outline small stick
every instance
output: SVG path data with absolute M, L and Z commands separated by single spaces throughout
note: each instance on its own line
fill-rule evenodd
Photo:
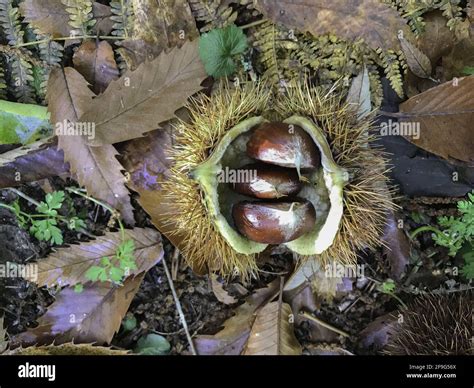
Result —
M 177 310 L 180 317 L 181 322 L 185 331 L 186 335 L 191 351 L 193 355 L 197 355 L 189 330 L 182 308 L 174 286 L 173 281 L 164 257 L 162 259 L 163 266 L 168 280 L 169 286 L 170 286 Z
M 19 196 L 23 198 L 32 204 L 33 204 L 38 207 L 39 205 L 40 207 L 40 203 L 22 192 L 14 188 L 9 188 L 10 191 L 13 192 Z
M 351 336 L 347 333 L 323 321 L 318 318 L 311 315 L 306 312 L 300 312 L 300 316 L 301 316 L 308 319 L 313 321 L 326 328 L 337 333 L 337 334 L 341 335 L 345 337 Z
M 175 248 L 172 259 L 172 266 L 171 270 L 172 276 L 172 280 L 175 281 L 177 280 L 177 275 L 179 267 L 179 261 L 180 253 L 178 249 L 176 248 Z

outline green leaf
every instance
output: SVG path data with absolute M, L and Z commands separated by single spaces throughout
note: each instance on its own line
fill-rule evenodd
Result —
M 64 200 L 65 196 L 65 195 L 64 191 L 55 191 L 47 194 L 45 199 L 50 209 L 60 209 Z
M 387 279 L 386 281 L 382 283 L 379 287 L 379 290 L 384 293 L 393 293 L 396 287 L 396 286 L 393 280 L 391 279 Z
M 120 283 L 122 279 L 125 271 L 120 268 L 116 267 L 112 267 L 109 272 L 110 280 L 111 280 L 116 283 Z
M 105 268 L 97 266 L 92 266 L 86 271 L 85 276 L 86 278 L 92 281 L 97 281 L 101 275 L 101 274 L 105 274 Z
M 0 100 L 0 144 L 13 144 L 18 143 L 27 144 L 39 139 L 37 137 L 46 137 L 51 131 L 51 126 L 48 120 L 49 115 L 45 107 L 29 104 L 23 104 Z
M 77 293 L 82 293 L 84 288 L 82 284 L 80 283 L 76 284 L 74 287 L 74 291 Z
M 236 66 L 234 61 L 234 57 L 244 52 L 247 48 L 247 39 L 241 28 L 232 24 L 224 28 L 216 29 L 202 35 L 199 40 L 199 53 L 202 61 L 208 74 L 214 77 L 222 77 L 230 75 L 235 72 Z

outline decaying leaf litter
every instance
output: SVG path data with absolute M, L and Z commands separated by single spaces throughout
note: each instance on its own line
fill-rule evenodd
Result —
M 180 0 L 160 5 L 148 0 L 99 1 L 77 0 L 0 0 L 0 95 L 0 184 L 2 188 L 0 238 L 3 272 L 25 270 L 25 277 L 1 276 L 0 351 L 10 354 L 125 354 L 399 354 L 401 348 L 414 354 L 470 353 L 468 313 L 472 306 L 474 196 L 468 194 L 474 187 L 472 104 L 474 21 L 472 1 L 440 1 L 427 5 L 412 1 L 293 2 Z M 254 255 L 232 252 L 242 244 L 223 239 L 204 213 L 186 220 L 183 209 L 199 212 L 196 199 L 204 195 L 176 168 L 195 167 L 219 149 L 220 138 L 235 125 L 262 114 L 271 121 L 288 119 L 292 114 L 310 118 L 321 127 L 323 135 L 335 162 L 351 172 L 342 192 L 344 211 L 331 248 L 307 256 L 307 244 L 272 245 Z M 408 348 L 405 343 L 410 329 L 429 341 L 435 328 L 421 326 L 414 317 L 419 310 L 436 323 L 441 316 L 420 307 L 430 297 L 433 305 L 459 303 L 459 309 L 451 312 L 460 330 L 446 333 L 446 340 L 457 339 L 457 347 Z M 332 273 L 357 263 L 350 275 Z M 77 133 L 73 123 L 95 123 Z M 390 154 L 378 154 L 375 144 L 382 145 Z M 218 250 L 205 249 L 210 237 Z M 226 251 L 236 262 L 217 257 Z M 374 229 L 361 228 L 363 216 Z M 170 191 L 170 183 L 187 191 Z

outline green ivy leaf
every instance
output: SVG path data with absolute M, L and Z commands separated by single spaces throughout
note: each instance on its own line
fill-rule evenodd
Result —
M 234 57 L 244 52 L 247 48 L 247 39 L 242 29 L 232 24 L 224 28 L 216 29 L 202 35 L 199 40 L 199 53 L 202 61 L 208 74 L 214 77 L 224 77 L 230 75 L 235 72 L 236 66 L 234 61 Z

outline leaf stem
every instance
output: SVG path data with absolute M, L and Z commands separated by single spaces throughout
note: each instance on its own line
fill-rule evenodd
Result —
M 329 324 L 310 314 L 306 312 L 300 312 L 300 316 L 304 318 L 308 319 L 334 332 L 345 337 L 349 337 L 350 335 L 346 332 L 339 329 Z
M 84 35 L 80 35 L 76 36 L 73 36 L 53 38 L 46 39 L 28 42 L 18 44 L 13 47 L 18 48 L 36 45 L 38 44 L 47 43 L 51 41 L 65 41 L 70 40 L 91 39 L 114 40 L 121 40 L 125 39 L 125 37 L 115 36 L 104 36 Z
M 255 21 L 242 26 L 237 26 L 243 30 L 244 29 L 245 29 L 257 26 L 262 24 L 266 22 L 268 20 L 263 19 L 261 20 Z
M 439 229 L 435 227 L 427 225 L 416 228 L 416 229 L 409 234 L 410 239 L 414 240 L 414 237 L 420 233 L 430 231 L 435 233 L 439 235 L 443 235 L 443 232 Z
M 119 217 L 117 217 L 118 211 L 107 204 L 95 198 L 88 195 L 81 190 L 73 187 L 67 187 L 66 190 L 80 196 L 93 202 L 109 211 L 111 214 L 117 221 L 119 225 L 120 231 L 121 233 L 122 241 L 125 241 L 125 229 Z

